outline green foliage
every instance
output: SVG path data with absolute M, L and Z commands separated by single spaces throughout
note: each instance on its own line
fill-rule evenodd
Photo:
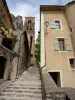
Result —
M 4 27 L 6 31 L 9 31 L 9 27 L 6 26 Z
M 2 21 L 0 17 L 0 27 L 4 27 L 6 31 L 9 31 L 9 27 L 4 25 L 3 21 Z
M 40 41 L 41 43 L 40 36 L 40 32 L 38 32 L 38 36 L 37 41 L 35 47 L 35 55 L 36 59 L 40 62 Z
M 0 18 L 0 27 L 4 27 L 4 24 L 1 20 Z

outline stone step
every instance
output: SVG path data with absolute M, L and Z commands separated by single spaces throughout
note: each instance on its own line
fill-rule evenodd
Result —
M 15 88 L 24 89 L 36 89 L 40 90 L 41 88 L 41 86 L 16 86 L 18 85 L 14 86 L 13 85 L 6 88 L 12 89 L 10 88 L 15 89 L 13 88 L 17 89 Z
M 50 94 L 46 94 L 46 99 L 49 100 L 66 100 L 66 93 L 62 92 L 51 92 Z
M 34 97 L 38 97 L 41 98 L 42 96 L 42 94 L 40 93 L 29 92 L 25 92 L 21 91 L 18 90 L 18 91 L 4 92 L 3 91 L 1 95 L 0 93 L 0 96 L 10 96 L 8 97 L 15 96 L 13 97 L 18 96 L 22 96 L 20 97 L 25 96 L 32 97 L 30 96 Z
M 35 77 L 29 76 L 23 76 L 18 79 L 24 79 L 22 78 L 27 79 L 25 78 L 30 79 L 40 79 L 40 76 L 33 76 Z
M 28 84 L 24 85 L 26 84 L 13 84 L 9 85 L 12 87 L 13 86 L 17 87 L 15 86 L 22 87 L 35 87 L 36 88 L 37 87 L 38 88 L 42 86 L 40 84 L 34 85 Z
M 21 79 L 21 81 L 26 81 L 24 80 L 31 81 L 35 81 L 33 80 L 40 82 L 40 79 L 33 79 L 29 78 L 31 79 L 23 79 L 25 80 Z M 20 79 L 19 80 L 20 82 Z
M 5 97 L 0 97 L 0 100 L 42 100 L 42 98 L 30 97 L 25 96 L 27 97 L 9 97 L 3 96 Z
M 8 89 L 3 90 L 3 92 L 19 92 L 17 91 L 26 92 L 30 92 L 41 93 L 41 89 L 10 89 L 6 88 Z
M 29 71 L 26 71 L 23 73 L 19 79 L 12 83 L 5 89 L 4 89 L 2 93 L 0 93 L 0 100 L 42 100 L 42 96 L 41 83 L 40 76 L 38 68 L 33 67 L 35 68 L 32 67 L 27 70 Z
M 41 86 L 41 83 L 39 82 L 23 82 L 22 81 L 18 82 L 12 83 L 12 85 L 17 85 L 24 86 L 28 85 L 27 86 L 29 85 L 30 86 Z
M 48 98 L 45 100 L 54 100 L 52 98 Z

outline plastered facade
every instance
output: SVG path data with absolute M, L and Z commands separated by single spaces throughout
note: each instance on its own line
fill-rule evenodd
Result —
M 60 81 L 61 79 L 61 87 L 75 87 L 75 70 L 71 70 L 69 62 L 69 57 L 74 57 L 74 52 L 71 39 L 70 34 L 70 33 L 66 17 L 64 12 L 62 11 L 63 12 L 57 11 L 41 11 L 41 26 L 40 24 L 41 28 L 41 66 L 42 68 L 45 64 L 45 69 L 49 72 L 58 72 L 56 71 L 61 72 L 60 79 L 61 77 Z M 71 50 L 69 51 L 55 51 L 54 46 L 54 39 L 57 38 L 68 38 L 70 42 L 70 44 Z M 47 30 L 47 34 L 45 34 L 45 21 L 52 20 L 52 19 L 61 20 L 62 28 L 61 30 L 51 29 L 48 27 Z

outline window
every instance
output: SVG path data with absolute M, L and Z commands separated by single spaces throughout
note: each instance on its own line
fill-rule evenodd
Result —
M 32 30 L 32 28 L 30 26 L 30 30 Z
M 70 32 L 73 32 L 72 27 L 71 25 L 70 30 Z
M 60 22 L 61 21 L 55 20 L 56 29 L 61 29 Z
M 59 50 L 64 51 L 65 50 L 65 46 L 64 39 L 58 39 L 58 46 Z
M 70 44 L 69 39 L 63 38 L 56 38 L 54 41 L 54 46 L 55 50 L 60 51 L 70 51 L 71 49 L 70 48 Z
M 75 58 L 69 58 L 70 68 L 75 69 Z
M 31 24 L 31 20 L 28 20 L 28 23 Z
M 60 20 L 51 20 L 50 23 L 50 28 L 53 29 L 61 29 L 61 25 Z

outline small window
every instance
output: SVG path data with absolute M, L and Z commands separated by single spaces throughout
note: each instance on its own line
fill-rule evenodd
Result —
M 60 51 L 70 51 L 71 50 L 70 45 L 69 39 L 63 38 L 56 38 L 54 41 L 54 46 L 55 50 Z
M 32 28 L 30 26 L 30 30 L 32 30 Z
M 71 58 L 69 59 L 70 67 L 71 69 L 75 69 L 75 58 Z
M 72 32 L 73 31 L 71 26 L 70 28 L 70 32 Z
M 28 23 L 31 24 L 31 20 L 28 20 Z
M 60 21 L 56 20 L 55 21 L 56 29 L 61 29 Z
M 65 50 L 65 46 L 64 39 L 60 39 L 62 38 L 58 39 L 58 46 L 59 50 L 64 51 Z

